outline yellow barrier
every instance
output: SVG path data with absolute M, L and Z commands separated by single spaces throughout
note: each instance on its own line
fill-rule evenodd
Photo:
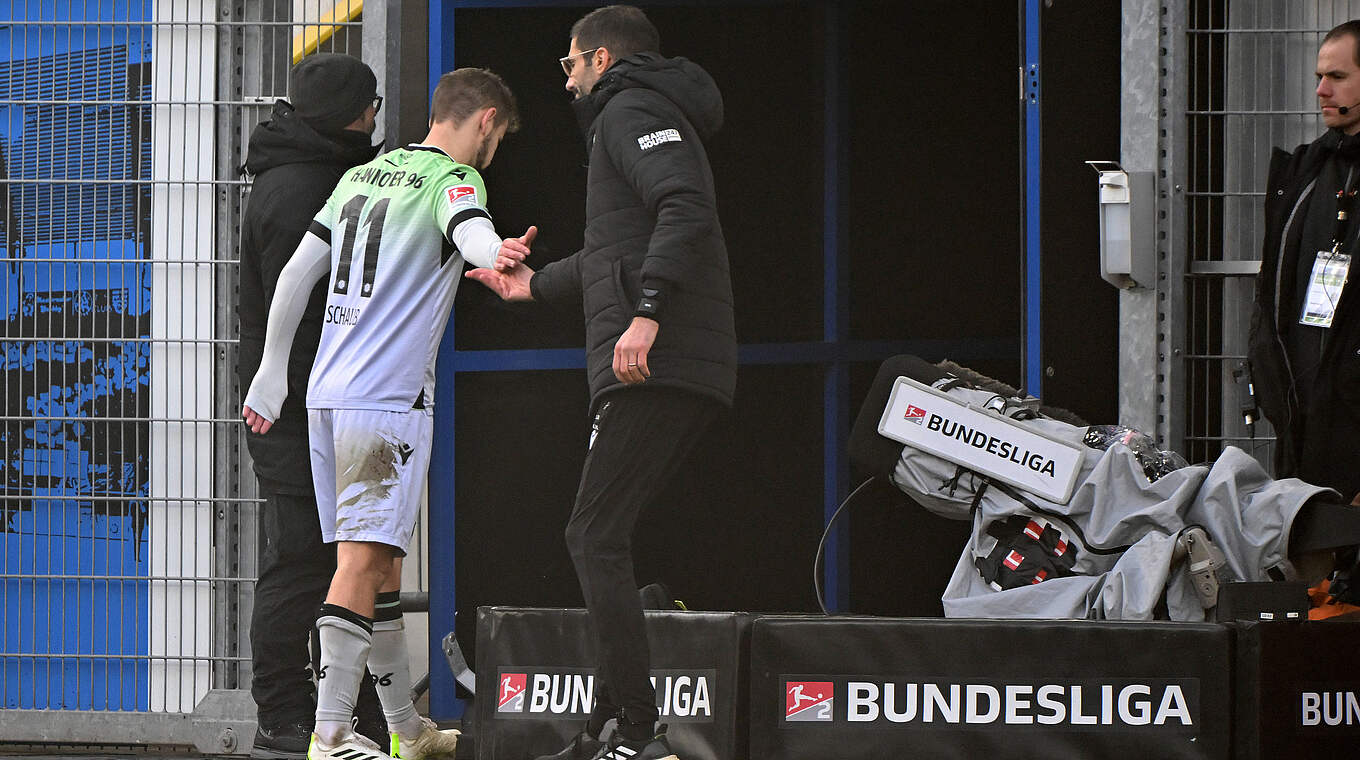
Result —
M 295 64 L 301 61 L 305 56 L 317 51 L 320 45 L 335 34 L 340 28 L 339 24 L 352 21 L 360 15 L 363 9 L 363 0 L 338 0 L 330 11 L 322 15 L 315 24 L 308 24 L 301 33 L 294 36 L 292 44 L 292 62 Z

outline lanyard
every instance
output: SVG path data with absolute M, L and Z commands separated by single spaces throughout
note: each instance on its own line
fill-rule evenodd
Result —
M 1332 253 L 1340 253 L 1349 223 L 1350 214 L 1358 191 L 1352 185 L 1352 179 L 1354 172 L 1354 167 L 1350 167 L 1343 188 L 1336 193 L 1337 207 L 1336 224 L 1334 230 Z

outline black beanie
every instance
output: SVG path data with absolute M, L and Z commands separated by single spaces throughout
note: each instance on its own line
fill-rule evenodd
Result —
M 357 119 L 376 97 L 377 82 L 373 71 L 358 59 L 348 55 L 331 53 L 316 53 L 305 58 L 293 67 L 290 73 L 291 102 L 299 116 L 318 132 L 336 134 Z

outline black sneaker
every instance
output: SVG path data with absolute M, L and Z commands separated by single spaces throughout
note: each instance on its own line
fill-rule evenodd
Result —
M 667 726 L 663 723 L 658 729 L 655 738 L 637 741 L 626 740 L 619 731 L 613 735 L 605 746 L 601 747 L 593 760 L 678 760 L 678 756 L 671 750 L 665 735 Z
M 277 727 L 258 726 L 251 752 L 252 758 L 271 758 L 293 760 L 300 760 L 306 757 L 313 728 L 312 722 L 285 725 Z
M 563 749 L 555 754 L 538 756 L 533 760 L 592 760 L 603 747 L 604 743 L 583 730 Z

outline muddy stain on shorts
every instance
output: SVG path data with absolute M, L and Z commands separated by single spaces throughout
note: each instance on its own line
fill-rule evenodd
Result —
M 336 477 L 338 489 L 336 531 L 380 531 L 391 526 L 391 514 L 400 506 L 389 498 L 399 483 L 399 469 L 403 462 L 401 442 L 376 434 L 376 440 L 370 438 L 352 457 L 346 458 L 350 465 Z

